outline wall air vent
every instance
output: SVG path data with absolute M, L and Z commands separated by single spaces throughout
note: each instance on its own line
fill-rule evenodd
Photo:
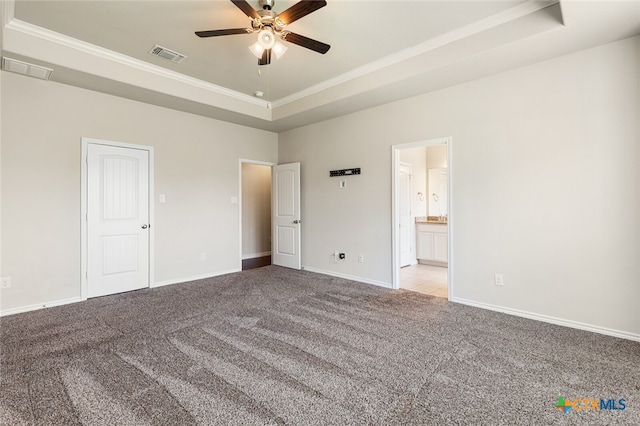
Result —
M 8 71 L 25 75 L 45 80 L 49 80 L 53 71 L 52 69 L 36 65 L 13 59 L 6 57 L 2 57 L 2 69 Z
M 148 53 L 152 55 L 160 57 L 171 61 L 175 63 L 181 63 L 188 57 L 181 54 L 161 46 L 155 45 Z

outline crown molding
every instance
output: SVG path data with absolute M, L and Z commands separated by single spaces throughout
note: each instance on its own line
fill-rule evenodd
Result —
M 319 93 L 336 86 L 396 64 L 453 43 L 473 36 L 496 27 L 539 11 L 559 3 L 559 0 L 541 1 L 530 0 L 504 11 L 435 37 L 417 45 L 400 51 L 360 67 L 348 72 L 272 102 L 272 106 L 274 109 L 299 100 Z
M 413 47 L 407 48 L 343 74 L 279 99 L 270 102 L 174 71 L 80 40 L 14 18 L 15 0 L 1 0 L 4 26 L 3 31 L 11 30 L 102 59 L 116 63 L 163 78 L 186 85 L 186 86 L 237 101 L 247 105 L 257 106 L 269 112 L 259 118 L 269 122 L 274 121 L 274 114 L 278 108 L 313 96 L 330 89 L 419 56 L 451 44 L 477 35 L 483 32 L 542 10 L 548 7 L 558 4 L 560 0 L 529 0 L 502 12 L 493 15 L 425 41 Z
M 15 5 L 15 1 L 13 0 L 0 1 L 1 5 L 0 10 L 1 16 L 1 20 L 0 20 L 3 28 L 10 23 L 14 19 Z
M 98 58 L 107 60 L 178 82 L 200 89 L 262 107 L 269 108 L 269 102 L 230 89 L 176 72 L 138 59 L 61 34 L 35 25 L 13 18 L 5 25 L 5 29 L 16 31 L 26 35 L 57 44 Z

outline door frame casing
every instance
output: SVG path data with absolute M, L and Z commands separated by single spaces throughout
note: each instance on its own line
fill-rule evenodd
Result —
M 80 273 L 81 277 L 80 300 L 87 300 L 88 294 L 88 272 L 87 274 L 88 255 L 88 166 L 87 162 L 88 150 L 90 144 L 140 150 L 147 151 L 149 156 L 149 193 L 148 197 L 149 209 L 149 221 L 150 225 L 149 232 L 149 266 L 148 276 L 149 278 L 148 287 L 153 287 L 155 282 L 154 271 L 154 235 L 155 231 L 154 200 L 154 148 L 149 146 L 125 143 L 82 137 L 81 140 L 81 248 L 81 269 Z
M 239 245 L 238 270 L 242 271 L 243 245 L 243 234 L 242 230 L 243 226 L 242 220 L 243 212 L 243 204 L 242 187 L 243 183 L 242 176 L 242 168 L 243 164 L 252 164 L 266 166 L 270 167 L 273 171 L 273 166 L 277 165 L 277 163 L 241 158 L 239 160 L 239 180 L 238 197 L 239 231 Z M 272 212 L 270 209 L 270 214 L 272 217 Z
M 452 265 L 454 261 L 452 254 L 453 252 L 453 229 L 454 217 L 452 207 L 453 194 L 452 189 L 453 176 L 452 169 L 452 137 L 446 137 L 415 142 L 398 144 L 391 146 L 392 154 L 392 242 L 392 289 L 398 289 L 400 284 L 400 244 L 399 221 L 399 178 L 400 150 L 413 148 L 426 147 L 437 145 L 446 145 L 447 149 L 448 189 L 447 205 L 448 211 L 448 269 L 447 273 L 448 299 L 452 299 L 454 284 L 453 270 Z

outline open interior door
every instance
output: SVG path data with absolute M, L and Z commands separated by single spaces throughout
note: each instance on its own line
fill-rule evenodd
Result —
M 412 223 L 411 204 L 411 165 L 407 163 L 400 163 L 399 176 L 399 200 L 400 222 L 400 245 L 401 253 L 400 267 L 402 267 L 410 265 L 414 256 L 413 249 L 414 243 Z
M 300 206 L 300 163 L 292 163 L 273 166 L 272 172 L 272 264 L 301 270 L 301 229 Z

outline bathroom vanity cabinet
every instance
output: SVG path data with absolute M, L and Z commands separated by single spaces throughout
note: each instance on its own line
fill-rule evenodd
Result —
M 437 223 L 422 223 L 418 222 L 416 225 L 416 249 L 417 259 L 426 263 L 432 263 L 438 265 L 446 265 L 448 262 L 448 225 Z

